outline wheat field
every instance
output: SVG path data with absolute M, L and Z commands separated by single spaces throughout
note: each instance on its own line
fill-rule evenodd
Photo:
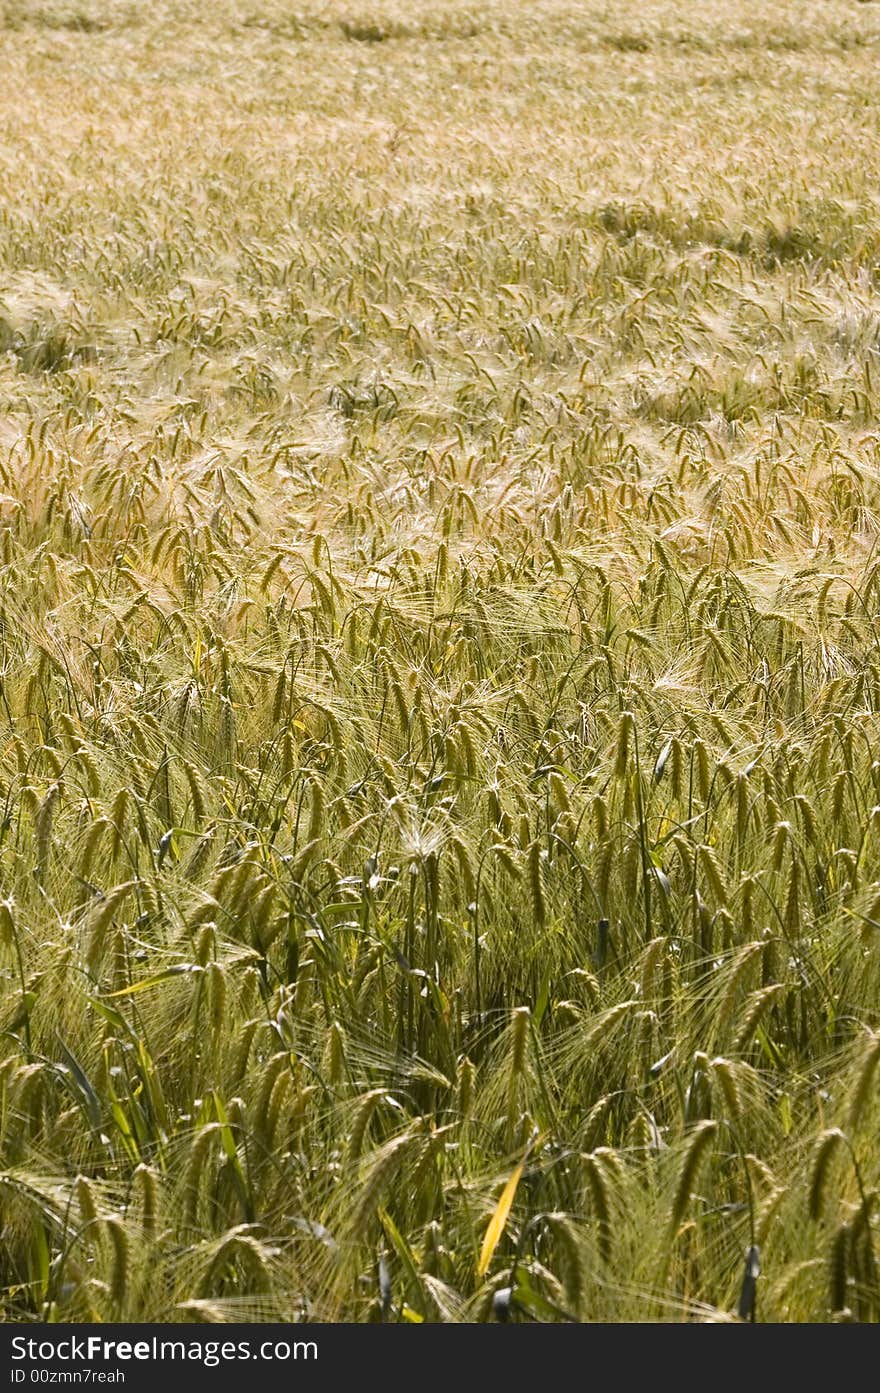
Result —
M 880 1316 L 880 715 L 880 109 L 876 102 L 880 7 L 853 1 L 628 0 L 154 0 L 6 0 L 0 31 L 0 1298 L 6 1321 L 876 1321 Z

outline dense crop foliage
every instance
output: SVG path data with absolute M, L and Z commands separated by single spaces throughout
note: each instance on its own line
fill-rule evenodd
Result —
M 12 2 L 0 28 L 0 1212 L 0 1286 L 7 1319 L 642 1320 L 750 1316 L 757 1264 L 741 1290 L 745 1250 L 759 1247 L 758 1320 L 877 1320 L 880 1102 L 880 110 L 876 102 L 880 9 L 843 0 L 580 2 L 573 0 L 267 0 Z

